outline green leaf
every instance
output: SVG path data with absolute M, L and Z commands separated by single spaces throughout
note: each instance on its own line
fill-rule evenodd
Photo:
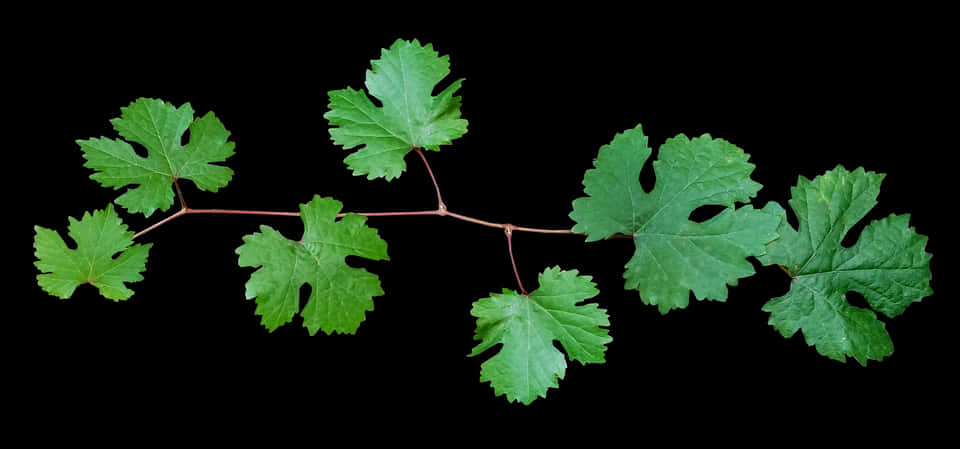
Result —
M 599 294 L 590 276 L 578 276 L 578 270 L 563 271 L 558 267 L 546 269 L 540 276 L 540 287 L 527 297 L 508 289 L 475 302 L 470 314 L 478 319 L 475 339 L 483 341 L 475 347 L 470 356 L 475 356 L 498 344 L 502 344 L 501 350 L 481 365 L 481 382 L 490 382 L 497 395 L 505 394 L 508 400 L 529 404 L 538 397 L 546 397 L 548 388 L 559 386 L 557 381 L 565 376 L 566 363 L 562 353 L 554 347 L 553 340 L 559 341 L 570 359 L 585 363 L 604 363 L 605 344 L 613 340 L 602 326 L 609 326 L 609 321 L 605 310 L 598 308 L 596 304 L 578 304 Z
M 71 297 L 76 288 L 82 284 L 88 283 L 98 288 L 102 296 L 117 301 L 129 298 L 134 292 L 126 287 L 125 282 L 136 282 L 141 280 L 151 244 L 132 246 L 134 233 L 128 230 L 113 209 L 111 204 L 104 209 L 84 214 L 80 220 L 69 217 L 68 234 L 76 244 L 76 249 L 69 248 L 58 232 L 38 226 L 34 228 L 36 233 L 34 241 L 35 254 L 38 259 L 34 265 L 43 273 L 37 276 L 39 286 L 51 295 L 64 299 Z
M 781 207 L 780 239 L 768 245 L 767 254 L 760 259 L 766 265 L 778 264 L 787 269 L 792 277 L 789 293 L 765 303 L 763 310 L 771 313 L 769 322 L 787 339 L 801 329 L 808 344 L 815 347 L 820 354 L 844 362 L 849 355 L 865 366 L 869 359 L 880 360 L 893 352 L 893 345 L 884 323 L 878 320 L 874 311 L 853 306 L 845 299 L 849 291 L 861 293 L 871 307 L 889 317 L 900 315 L 908 305 L 932 294 L 930 263 L 931 255 L 925 251 L 927 237 L 918 234 L 909 225 L 909 215 L 891 215 L 866 226 L 855 245 L 847 249 L 840 244 L 846 235 L 876 204 L 883 175 L 859 168 L 851 172 L 839 166 L 812 181 L 801 176 L 791 191 L 792 197 L 789 203 L 798 218 L 799 230 L 795 230 L 786 220 L 786 213 Z
M 175 195 L 172 185 L 175 179 L 190 179 L 201 189 L 214 192 L 229 182 L 233 174 L 232 169 L 211 163 L 224 161 L 234 153 L 234 143 L 227 141 L 229 133 L 212 112 L 194 121 L 192 107 L 187 103 L 178 108 L 157 99 L 141 98 L 121 109 L 121 117 L 111 120 L 114 129 L 126 140 L 99 138 L 78 141 L 86 161 L 85 166 L 96 171 L 91 177 L 105 187 L 120 188 L 133 185 L 115 201 L 131 212 L 148 216 L 158 209 L 166 211 L 173 204 Z M 147 151 L 147 158 L 138 155 L 128 141 L 142 145 Z M 182 145 L 182 139 L 188 127 L 190 131 L 189 143 Z
M 311 290 L 308 302 L 300 313 L 311 336 L 321 329 L 328 334 L 335 332 L 354 334 L 365 317 L 366 311 L 374 310 L 372 298 L 383 294 L 378 277 L 363 269 L 351 267 L 344 262 L 346 257 L 352 255 L 374 260 L 388 260 L 385 243 L 377 234 L 376 230 L 365 226 L 366 217 L 349 213 L 339 221 L 335 219 L 343 205 L 338 200 L 316 196 L 309 203 L 300 205 L 300 216 L 304 224 L 303 237 L 298 241 L 289 240 L 268 226 L 261 226 L 260 232 L 245 236 L 243 245 L 236 250 L 240 266 L 258 268 L 246 284 L 247 299 L 256 298 L 257 306 L 255 313 L 262 317 L 262 324 L 271 331 L 290 321 L 299 310 L 301 285 L 310 284 Z
M 660 147 L 658 160 L 653 163 L 657 181 L 651 192 L 645 192 L 639 182 L 639 173 L 652 152 L 640 125 L 616 136 L 610 144 L 601 147 L 593 168 L 585 173 L 583 184 L 587 197 L 575 199 L 570 217 L 577 223 L 572 231 L 585 233 L 589 242 L 621 234 L 633 235 L 636 250 L 625 270 L 625 289 L 637 289 L 644 303 L 658 306 L 661 313 L 688 306 L 690 290 L 699 299 L 726 300 L 728 285 L 735 285 L 738 279 L 754 274 L 754 268 L 745 258 L 764 254 L 765 244 L 777 238 L 776 229 L 779 223 L 775 203 L 757 211 L 750 205 L 734 210 L 734 202 L 748 202 L 762 186 L 748 178 L 754 168 L 743 151 L 729 142 L 706 135 L 691 140 L 683 135 L 670 139 Z M 707 205 L 727 206 L 725 210 L 703 223 L 692 222 L 688 217 L 696 208 Z
M 355 175 L 367 175 L 368 179 L 383 178 L 389 180 L 399 177 L 406 168 L 404 157 L 415 147 L 438 151 L 440 145 L 445 145 L 467 132 L 467 121 L 460 118 L 460 98 L 454 95 L 461 85 L 462 79 L 453 82 L 436 96 L 431 95 L 437 84 L 449 74 L 449 56 L 440 57 L 430 43 L 423 47 L 416 39 L 411 42 L 398 40 L 387 50 L 383 50 L 380 59 L 372 61 L 372 69 L 366 72 L 366 87 L 370 94 L 381 102 L 382 107 L 376 106 L 364 92 L 348 88 L 329 92 L 329 110 L 324 116 L 331 125 L 330 134 L 334 143 L 348 150 L 359 147 L 358 151 L 346 157 L 345 161 Z

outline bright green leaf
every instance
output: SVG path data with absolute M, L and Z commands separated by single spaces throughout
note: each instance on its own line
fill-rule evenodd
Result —
M 172 186 L 174 179 L 190 179 L 201 189 L 214 192 L 229 182 L 233 173 L 229 168 L 211 164 L 224 161 L 234 153 L 234 143 L 227 141 L 229 133 L 212 112 L 194 121 L 192 107 L 187 103 L 178 108 L 161 100 L 142 98 L 121 109 L 121 117 L 110 120 L 116 131 L 126 140 L 99 138 L 78 141 L 86 161 L 85 166 L 96 171 L 91 177 L 105 187 L 121 188 L 135 185 L 117 199 L 117 203 L 133 213 L 141 213 L 148 216 L 158 209 L 166 211 L 173 204 L 175 194 Z M 147 158 L 138 155 L 128 141 L 142 145 L 147 151 Z M 189 127 L 190 133 L 189 142 L 184 146 L 181 139 Z
M 605 344 L 612 340 L 603 326 L 609 326 L 609 321 L 605 310 L 598 308 L 596 304 L 578 304 L 599 294 L 590 276 L 578 276 L 578 270 L 563 271 L 555 267 L 545 270 L 540 276 L 540 287 L 527 297 L 510 290 L 476 301 L 470 313 L 478 319 L 475 339 L 483 341 L 476 346 L 470 355 L 475 356 L 498 344 L 502 344 L 500 351 L 481 365 L 481 381 L 490 382 L 497 395 L 505 394 L 508 400 L 529 404 L 538 397 L 545 397 L 549 387 L 558 387 L 558 380 L 565 376 L 566 363 L 563 354 L 552 345 L 554 340 L 559 341 L 570 359 L 585 363 L 604 363 Z
M 372 298 L 383 294 L 378 277 L 363 269 L 355 268 L 346 264 L 345 257 L 352 255 L 374 260 L 388 260 L 385 243 L 377 234 L 376 230 L 365 226 L 366 217 L 350 213 L 338 221 L 336 217 L 343 205 L 338 200 L 316 196 L 310 203 L 300 205 L 300 216 L 306 228 L 300 241 L 289 240 L 268 226 L 261 226 L 260 232 L 245 236 L 243 245 L 236 250 L 240 266 L 258 268 L 246 284 L 247 299 L 256 298 L 256 314 L 262 316 L 262 324 L 271 331 L 292 320 L 293 316 L 299 311 L 311 335 L 321 329 L 328 334 L 335 332 L 353 334 L 365 318 L 366 311 L 374 310 Z M 300 288 L 305 283 L 311 286 L 310 298 L 300 312 Z
M 153 244 L 132 245 L 134 233 L 128 230 L 113 209 L 111 204 L 104 209 L 84 214 L 80 220 L 69 217 L 68 234 L 76 244 L 76 249 L 69 248 L 58 232 L 35 225 L 36 234 L 34 242 L 35 254 L 38 259 L 34 265 L 43 273 L 37 276 L 39 286 L 47 292 L 62 299 L 69 298 L 78 286 L 87 283 L 97 287 L 102 296 L 116 301 L 129 298 L 134 292 L 126 287 L 125 282 L 136 282 L 141 280 L 149 250 Z
M 683 135 L 670 139 L 660 147 L 659 158 L 653 165 L 657 182 L 651 192 L 645 192 L 639 182 L 639 173 L 652 152 L 639 125 L 634 129 L 618 134 L 610 144 L 602 147 L 592 169 L 585 173 L 583 184 L 587 197 L 575 199 L 570 217 L 577 223 L 572 230 L 587 234 L 587 241 L 595 241 L 619 234 L 634 235 L 636 252 L 626 266 L 625 289 L 637 289 L 644 303 L 658 306 L 661 313 L 688 306 L 690 290 L 699 299 L 726 300 L 728 285 L 735 285 L 738 279 L 754 274 L 754 269 L 746 258 L 763 254 L 766 243 L 775 239 L 779 218 L 774 213 L 776 204 L 759 211 L 748 205 L 734 210 L 734 202 L 748 202 L 762 186 L 748 178 L 754 168 L 743 151 L 729 142 L 706 135 L 691 140 Z M 692 222 L 688 217 L 696 208 L 707 205 L 727 206 L 725 210 L 703 223 Z
M 815 347 L 820 354 L 843 362 L 849 355 L 865 366 L 869 359 L 880 360 L 893 352 L 893 345 L 883 323 L 877 319 L 873 311 L 851 305 L 845 298 L 849 291 L 861 293 L 872 308 L 890 317 L 900 315 L 908 305 L 932 294 L 930 263 L 931 255 L 925 251 L 927 237 L 917 234 L 909 225 L 909 215 L 894 215 L 872 222 L 864 228 L 856 244 L 848 249 L 840 245 L 844 237 L 876 204 L 883 175 L 858 169 L 850 172 L 840 166 L 811 181 L 801 176 L 789 202 L 798 219 L 800 230 L 796 230 L 785 220 L 786 213 L 781 207 L 780 239 L 768 245 L 767 254 L 760 259 L 767 265 L 780 264 L 793 276 L 789 293 L 765 303 L 763 310 L 771 313 L 769 322 L 787 339 L 801 329 L 808 344 Z
M 330 134 L 334 143 L 348 150 L 359 147 L 358 151 L 346 157 L 345 161 L 355 175 L 367 175 L 368 179 L 384 177 L 387 181 L 400 176 L 406 167 L 404 157 L 415 147 L 438 151 L 440 145 L 445 145 L 466 133 L 467 121 L 460 118 L 460 98 L 454 95 L 461 85 L 462 79 L 453 82 L 436 96 L 431 95 L 438 83 L 449 74 L 449 56 L 440 57 L 430 43 L 423 47 L 416 39 L 411 42 L 398 40 L 387 50 L 383 50 L 380 59 L 372 61 L 372 69 L 366 72 L 366 86 L 369 93 L 382 103 L 381 107 L 376 106 L 364 92 L 348 88 L 329 92 L 329 111 L 324 116 L 331 125 Z

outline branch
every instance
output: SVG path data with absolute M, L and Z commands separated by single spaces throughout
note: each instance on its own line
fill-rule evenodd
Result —
M 517 231 L 548 234 L 558 234 L 586 236 L 582 233 L 576 233 L 568 229 L 546 229 L 515 226 L 507 224 L 497 223 L 483 220 L 451 212 L 447 210 L 439 209 L 438 210 L 420 211 L 374 212 L 348 212 L 336 214 L 339 219 L 349 214 L 353 214 L 371 217 L 404 216 L 423 216 L 427 215 L 448 216 L 460 220 L 489 227 L 497 228 L 506 230 L 509 225 L 512 231 Z M 179 211 L 150 226 L 134 235 L 135 239 L 153 230 L 182 215 L 195 214 L 251 215 L 266 216 L 277 216 L 300 217 L 298 212 L 261 211 L 251 210 L 217 209 L 202 209 L 184 208 Z M 611 239 L 618 238 L 634 238 L 633 234 L 617 234 L 610 237 Z
M 188 209 L 184 208 L 172 215 L 156 223 L 137 233 L 132 238 L 135 239 L 171 221 L 184 214 L 188 213 Z
M 436 191 L 439 209 L 426 211 L 368 212 L 349 212 L 337 214 L 338 219 L 350 213 L 371 217 L 432 215 L 447 216 L 475 224 L 502 229 L 507 232 L 508 240 L 513 231 L 517 231 L 548 234 L 585 235 L 581 233 L 576 233 L 569 229 L 549 229 L 515 226 L 511 224 L 497 223 L 471 217 L 449 211 L 443 201 L 439 187 L 433 172 L 425 156 L 420 148 L 413 147 L 425 165 Z M 183 215 L 192 214 L 256 215 L 263 216 L 280 216 L 299 217 L 299 212 L 288 212 L 222 209 L 194 209 L 188 207 L 176 178 L 174 178 L 173 183 L 182 209 L 171 215 L 135 234 L 133 238 L 137 238 Z M 617 234 L 609 238 L 631 238 L 635 235 Z

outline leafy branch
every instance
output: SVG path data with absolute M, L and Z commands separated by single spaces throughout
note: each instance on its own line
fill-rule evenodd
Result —
M 237 250 L 239 266 L 255 269 L 246 285 L 246 298 L 255 299 L 262 324 L 271 331 L 301 315 L 309 333 L 355 333 L 373 306 L 373 298 L 385 294 L 376 275 L 345 263 L 348 256 L 388 261 L 387 244 L 366 223 L 367 217 L 441 216 L 503 230 L 518 291 L 507 290 L 476 301 L 471 313 L 477 320 L 475 356 L 500 344 L 499 352 L 481 365 L 481 378 L 506 397 L 527 404 L 544 395 L 566 374 L 566 358 L 552 343 L 558 341 L 570 360 L 603 364 L 610 325 L 606 311 L 587 301 L 599 295 L 591 277 L 557 267 L 544 268 L 537 287 L 529 290 L 522 283 L 513 248 L 513 232 L 580 235 L 588 242 L 609 239 L 632 239 L 636 250 L 624 268 L 625 289 L 636 290 L 644 303 L 657 306 L 661 313 L 689 306 L 691 292 L 698 300 L 726 301 L 729 287 L 754 273 L 749 257 L 780 268 L 791 277 L 791 291 L 762 307 L 771 314 L 769 323 L 787 338 L 802 330 L 806 342 L 831 359 L 881 360 L 893 352 L 892 342 L 874 310 L 892 318 L 932 293 L 926 239 L 909 226 L 909 215 L 895 215 L 870 223 L 852 248 L 841 247 L 840 242 L 876 203 L 883 175 L 838 167 L 812 180 L 800 177 L 789 204 L 800 221 L 796 230 L 786 221 L 786 209 L 772 202 L 757 210 L 750 203 L 762 186 L 749 178 L 755 168 L 744 151 L 732 143 L 706 134 L 692 139 L 680 134 L 661 145 L 652 164 L 658 182 L 649 192 L 639 184 L 639 174 L 654 152 L 640 126 L 624 131 L 600 149 L 593 167 L 583 175 L 584 196 L 572 202 L 573 229 L 543 229 L 489 221 L 450 211 L 425 152 L 440 151 L 468 130 L 460 114 L 459 79 L 432 95 L 450 71 L 448 58 L 417 42 L 398 40 L 367 71 L 366 91 L 349 88 L 329 92 L 329 110 L 325 115 L 333 142 L 352 152 L 343 159 L 354 175 L 389 180 L 402 176 L 411 151 L 421 160 L 436 192 L 437 209 L 420 211 L 342 212 L 341 202 L 318 196 L 294 211 L 189 208 L 180 184 L 189 179 L 200 189 L 215 192 L 232 180 L 232 170 L 222 165 L 235 151 L 228 132 L 213 112 L 196 119 L 189 103 L 177 107 L 156 99 L 140 99 L 121 109 L 121 117 L 110 121 L 122 139 L 98 138 L 78 141 L 92 178 L 105 187 L 126 190 L 115 202 L 129 212 L 148 216 L 179 203 L 180 209 L 136 233 L 128 231 L 111 205 L 70 222 L 68 229 L 77 249 L 69 249 L 58 232 L 36 226 L 35 244 L 39 286 L 54 296 L 67 299 L 80 284 L 94 284 L 107 299 L 124 300 L 134 294 L 125 284 L 141 280 L 151 244 L 132 244 L 148 233 L 185 215 L 210 214 L 298 217 L 304 224 L 304 235 L 294 240 L 267 226 L 248 236 Z M 724 207 L 723 211 L 702 223 L 688 219 L 693 210 L 708 205 Z M 873 310 L 852 306 L 844 296 L 851 291 L 862 293 Z M 307 304 L 300 309 L 300 287 L 306 283 L 312 288 Z M 130 142 L 145 147 L 148 157 L 137 155 Z

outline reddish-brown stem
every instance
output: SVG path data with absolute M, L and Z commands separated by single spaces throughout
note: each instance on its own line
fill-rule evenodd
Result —
M 529 298 L 529 295 L 525 289 L 523 285 L 518 271 L 513 252 L 512 245 L 512 231 L 516 228 L 508 223 L 504 225 L 504 232 L 506 236 L 508 246 L 508 250 L 510 259 L 516 278 L 518 285 L 520 290 L 523 295 Z
M 442 199 L 441 193 L 438 184 L 430 166 L 422 150 L 418 147 L 414 146 L 413 148 L 415 152 L 419 155 L 423 162 L 426 168 L 435 188 L 438 202 L 438 210 L 446 210 L 446 206 Z
M 180 187 L 178 183 L 178 179 L 175 175 L 173 178 L 173 184 L 182 209 L 183 210 L 187 209 L 188 207 L 186 203 Z
M 566 234 L 575 235 L 576 233 L 569 229 L 561 229 L 557 230 L 551 229 L 543 229 L 523 227 L 518 226 L 514 226 L 511 228 L 515 231 L 521 231 L 537 233 L 552 234 Z
M 299 216 L 299 212 L 286 212 L 224 209 L 197 209 L 185 208 L 134 235 L 134 239 L 182 215 L 189 214 L 215 214 L 238 215 L 281 216 L 295 217 Z M 354 214 L 372 217 L 397 216 L 419 216 L 434 215 L 447 216 L 464 221 L 495 228 L 506 229 L 506 224 L 496 223 L 479 219 L 440 209 L 427 211 L 375 212 L 349 212 Z M 547 229 L 513 226 L 511 224 L 511 231 L 518 231 L 549 234 L 585 235 L 568 229 Z M 634 235 L 622 234 L 616 234 L 609 238 L 632 238 Z M 348 213 L 340 213 L 336 217 L 343 217 Z
M 400 212 L 353 212 L 356 214 L 370 217 L 393 216 L 405 216 L 432 215 L 449 216 L 464 221 L 485 226 L 503 229 L 506 236 L 511 264 L 520 290 L 523 295 L 529 297 L 521 281 L 513 253 L 512 242 L 512 232 L 517 231 L 550 234 L 583 235 L 574 232 L 570 229 L 546 229 L 515 226 L 509 223 L 498 223 L 482 220 L 448 211 L 443 199 L 435 176 L 422 150 L 414 145 L 413 150 L 419 155 L 425 166 L 436 191 L 438 206 L 437 210 Z M 285 212 L 246 210 L 222 209 L 192 209 L 187 206 L 177 178 L 173 177 L 173 182 L 178 200 L 181 206 L 179 211 L 137 233 L 132 237 L 135 239 L 181 216 L 189 214 L 215 214 L 238 215 L 281 216 L 296 217 L 301 215 L 297 212 Z M 610 238 L 630 238 L 634 235 L 618 234 Z M 339 213 L 337 217 L 344 217 L 349 213 Z
M 134 235 L 133 240 L 161 226 L 174 219 L 187 213 L 187 209 L 182 209 L 175 213 L 139 232 Z
M 790 277 L 793 278 L 795 277 L 788 269 L 783 266 L 779 264 L 776 265 Z
M 508 245 L 513 231 L 517 231 L 550 234 L 583 235 L 568 229 L 546 229 L 516 226 L 482 220 L 448 211 L 444 202 L 434 174 L 422 150 L 414 145 L 415 152 L 419 155 L 425 166 L 435 188 L 438 202 L 438 210 L 425 211 L 393 212 L 355 212 L 356 214 L 371 217 L 432 215 L 449 216 L 461 220 L 489 227 L 504 229 L 508 237 Z M 299 216 L 299 212 L 286 212 L 222 209 L 192 209 L 187 206 L 183 193 L 175 176 L 173 182 L 177 196 L 181 205 L 181 210 L 135 234 L 133 238 L 135 239 L 183 215 L 190 214 L 216 214 L 239 215 L 279 216 L 287 216 L 294 217 Z M 610 238 L 632 237 L 632 235 L 617 234 Z M 343 217 L 348 213 L 340 213 L 336 217 Z M 509 245 L 512 259 L 512 245 Z M 516 267 L 514 263 L 514 269 L 516 275 Z
M 445 211 L 445 215 L 464 221 L 482 225 L 485 226 L 503 229 L 506 227 L 503 224 L 486 221 L 466 216 L 449 211 Z
M 299 216 L 299 212 L 282 212 L 264 211 L 242 210 L 216 209 L 187 209 L 186 213 L 195 214 L 225 214 L 248 215 L 275 216 Z
M 229 214 L 250 215 L 273 216 L 287 216 L 296 217 L 300 215 L 298 212 L 280 212 L 264 211 L 242 210 L 216 209 L 189 209 L 184 213 L 195 214 L 193 213 L 204 214 Z M 339 218 L 343 217 L 350 213 L 366 216 L 403 216 L 426 215 L 438 215 L 439 211 L 416 211 L 404 212 L 373 212 L 369 213 L 361 212 L 356 212 L 340 213 L 336 215 Z
M 338 218 L 346 216 L 348 214 L 353 214 L 371 217 L 392 216 L 410 216 L 433 215 L 438 215 L 441 213 L 435 210 L 433 211 L 422 211 L 400 212 L 355 212 L 341 213 L 337 215 Z
M 300 215 L 298 212 L 286 212 L 243 210 L 221 209 L 198 209 L 182 208 L 182 209 L 168 217 L 135 234 L 133 238 L 135 239 L 155 229 L 180 216 L 188 214 L 215 214 L 238 215 L 279 216 L 283 216 L 296 217 Z M 425 215 L 439 215 L 440 211 L 413 211 L 411 212 L 389 212 L 355 213 L 359 215 L 370 216 L 402 216 Z M 343 217 L 348 213 L 340 213 L 336 217 Z

